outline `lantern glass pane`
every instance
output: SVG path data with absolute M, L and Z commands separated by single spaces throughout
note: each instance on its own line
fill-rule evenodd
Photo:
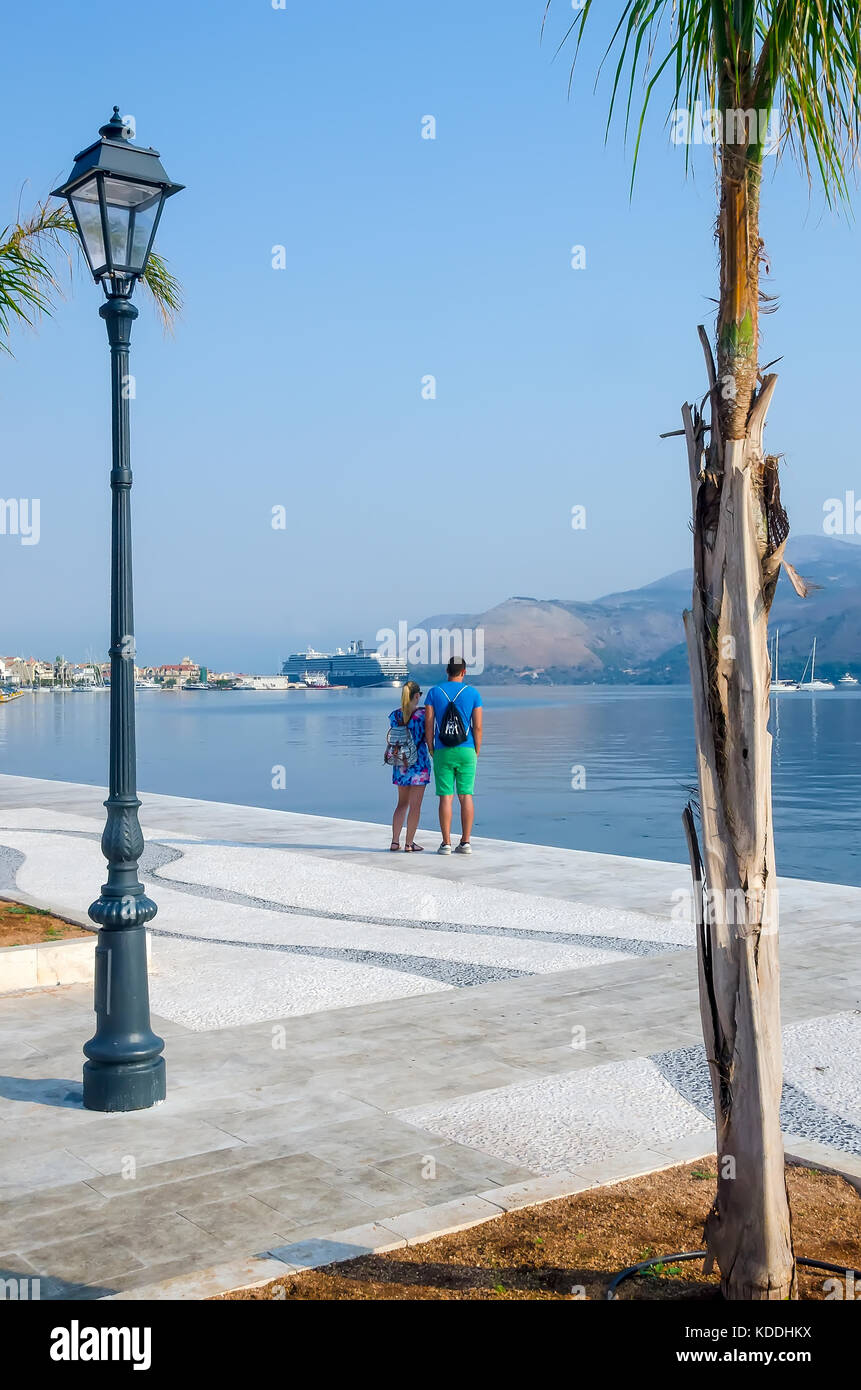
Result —
M 111 262 L 114 268 L 137 273 L 142 272 L 157 214 L 163 197 L 161 188 L 138 184 L 106 176 L 103 186 L 109 234 Z
M 158 196 L 152 199 L 148 204 L 138 206 L 134 212 L 131 234 L 131 243 L 130 266 L 137 271 L 142 271 L 150 245 L 161 201 L 160 191 Z
M 94 274 L 104 267 L 106 258 L 97 185 L 97 181 L 93 179 L 90 183 L 78 187 L 71 196 L 70 200 L 82 237 L 86 254 Z

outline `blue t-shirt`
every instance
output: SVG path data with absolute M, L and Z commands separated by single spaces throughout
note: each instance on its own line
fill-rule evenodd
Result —
M 435 722 L 434 729 L 434 748 L 439 749 L 443 747 L 439 737 L 439 727 L 450 701 L 456 697 L 455 705 L 461 716 L 467 731 L 466 742 L 457 746 L 476 748 L 471 723 L 472 712 L 483 705 L 479 691 L 464 682 L 446 681 L 431 688 L 425 696 L 425 703 L 433 709 Z

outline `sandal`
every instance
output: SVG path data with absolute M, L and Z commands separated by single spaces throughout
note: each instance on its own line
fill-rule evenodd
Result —
M 399 840 L 398 842 L 393 840 L 390 846 L 390 852 L 396 852 L 400 850 Z
M 406 849 L 411 852 L 423 852 L 424 848 L 423 846 L 419 846 L 414 842 L 406 846 Z

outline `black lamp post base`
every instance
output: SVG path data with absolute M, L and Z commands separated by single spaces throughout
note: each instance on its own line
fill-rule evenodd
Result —
M 153 1061 L 139 1065 L 119 1063 L 104 1064 L 85 1061 L 83 1068 L 83 1104 L 86 1109 L 104 1112 L 126 1112 L 150 1108 L 166 1098 L 166 1072 L 164 1059 L 160 1057 Z
M 95 991 L 96 1032 L 84 1046 L 83 1103 L 87 1109 L 109 1112 L 145 1109 L 165 1099 L 166 1089 L 163 1039 L 152 1031 L 150 1020 L 145 928 L 142 924 L 122 927 L 101 927 L 95 953 Z M 124 906 L 127 919 L 145 921 L 155 915 L 155 904 L 142 893 L 112 899 L 104 894 L 89 910 L 92 920 L 113 919 L 116 908 Z

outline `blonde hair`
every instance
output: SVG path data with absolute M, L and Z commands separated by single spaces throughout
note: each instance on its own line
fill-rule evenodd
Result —
M 420 692 L 420 685 L 416 682 L 411 680 L 406 682 L 402 689 L 401 706 L 403 720 L 405 725 L 409 722 L 409 706 L 414 696 Z

